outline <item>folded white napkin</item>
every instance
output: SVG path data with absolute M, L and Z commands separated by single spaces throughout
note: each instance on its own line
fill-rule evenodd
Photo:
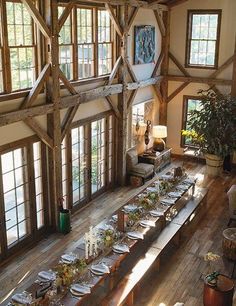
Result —
M 144 238 L 144 237 L 142 233 L 133 231 L 134 232 L 127 232 L 127 237 L 131 239 L 139 239 L 143 240 Z

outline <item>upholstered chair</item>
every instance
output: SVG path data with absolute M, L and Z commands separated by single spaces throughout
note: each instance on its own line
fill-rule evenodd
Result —
M 145 163 L 139 163 L 138 160 L 138 155 L 136 147 L 132 148 L 127 151 L 126 158 L 127 174 L 129 175 L 141 177 L 143 180 L 143 181 L 147 178 L 153 176 L 154 172 L 154 165 Z

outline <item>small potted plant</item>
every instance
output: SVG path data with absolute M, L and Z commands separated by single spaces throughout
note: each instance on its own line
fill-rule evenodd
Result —
M 232 154 L 236 147 L 236 98 L 234 98 L 229 95 L 218 95 L 210 90 L 206 91 L 201 90 L 199 92 L 201 96 L 200 101 L 201 106 L 199 110 L 193 110 L 190 114 L 188 125 L 188 130 L 182 131 L 182 135 L 191 137 L 192 139 L 199 148 L 200 152 L 203 152 L 206 159 L 207 169 L 207 173 L 213 176 L 217 176 L 219 174 L 222 167 L 225 156 Z

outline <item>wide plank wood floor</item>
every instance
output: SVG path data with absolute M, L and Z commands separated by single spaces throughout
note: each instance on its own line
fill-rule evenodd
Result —
M 232 184 L 236 184 L 236 177 L 234 171 L 231 176 L 223 175 L 216 179 L 211 179 L 204 176 L 205 166 L 189 161 L 184 163 L 190 174 L 197 176 L 199 185 L 210 189 L 208 199 L 209 209 L 197 228 L 189 236 L 181 245 L 178 250 L 170 250 L 162 263 L 160 273 L 154 275 L 150 274 L 145 285 L 144 283 L 140 292 L 139 298 L 135 305 L 162 306 L 172 306 L 175 302 L 180 301 L 185 302 L 187 306 L 198 306 L 202 305 L 202 297 L 203 283 L 199 278 L 201 274 L 206 270 L 206 264 L 201 257 L 209 251 L 211 251 L 221 255 L 221 237 L 223 229 L 227 227 L 228 217 L 228 208 L 226 192 Z M 72 217 L 72 232 L 65 236 L 61 234 L 53 234 L 43 240 L 33 248 L 26 251 L 12 260 L 11 262 L 0 268 L 0 301 L 1 305 L 5 305 L 9 296 L 15 292 L 19 292 L 27 288 L 36 278 L 37 273 L 41 270 L 49 268 L 53 260 L 64 252 L 68 252 L 74 249 L 79 238 L 81 238 L 88 229 L 90 225 L 95 225 L 110 215 L 130 198 L 140 190 L 138 188 L 124 187 L 106 193 L 95 200 L 85 209 Z M 232 272 L 232 264 L 225 259 L 220 262 L 220 269 L 226 274 Z M 172 165 L 182 164 L 182 161 L 174 160 Z M 236 306 L 236 294 L 234 300 Z

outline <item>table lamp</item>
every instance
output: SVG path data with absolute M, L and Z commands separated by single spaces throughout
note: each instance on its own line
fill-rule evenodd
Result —
M 167 127 L 162 125 L 156 125 L 158 126 L 153 126 L 153 130 L 152 135 L 154 139 L 153 146 L 153 150 L 161 152 L 162 151 L 165 149 L 165 143 L 163 139 L 161 138 L 166 138 L 167 136 Z

